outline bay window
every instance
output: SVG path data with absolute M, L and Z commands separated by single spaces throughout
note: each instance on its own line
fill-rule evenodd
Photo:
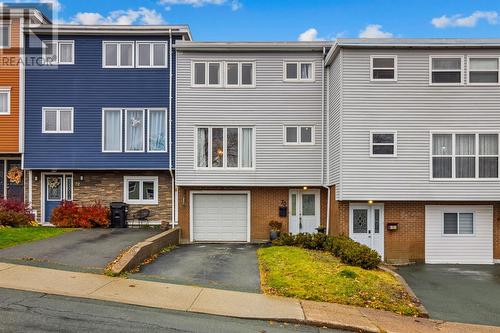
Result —
M 253 128 L 235 127 L 199 127 L 196 132 L 197 150 L 196 155 L 197 159 L 196 164 L 198 168 L 210 168 L 214 169 L 221 168 L 254 168 L 254 145 Z
M 498 178 L 499 147 L 499 137 L 497 133 L 433 133 L 432 138 L 432 178 L 437 179 L 494 179 Z

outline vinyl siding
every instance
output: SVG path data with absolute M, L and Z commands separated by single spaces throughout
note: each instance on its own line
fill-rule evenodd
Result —
M 322 73 L 321 52 L 288 52 L 230 53 L 188 52 L 178 52 L 178 62 L 177 139 L 176 176 L 178 185 L 219 185 L 254 186 L 321 185 L 321 110 L 322 102 L 321 97 Z M 255 170 L 201 170 L 195 168 L 195 128 L 202 125 L 221 126 L 225 125 L 240 126 L 254 126 L 256 138 L 256 153 Z M 256 88 L 219 88 L 191 87 L 191 60 L 228 60 L 253 60 L 256 65 Z M 315 61 L 315 82 L 283 82 L 283 60 L 298 61 Z M 284 124 L 297 125 L 315 125 L 315 145 L 284 146 L 283 128 Z
M 366 50 L 344 49 L 343 58 L 342 121 L 341 169 L 342 179 L 342 189 L 339 199 L 346 200 L 483 200 L 497 200 L 500 194 L 500 180 L 460 181 L 430 181 L 430 131 L 448 130 L 467 131 L 485 130 L 500 131 L 500 88 L 496 86 L 429 86 L 429 55 L 463 55 L 467 60 L 467 55 L 500 55 L 500 50 Z M 398 55 L 398 82 L 370 82 L 370 55 L 377 54 Z M 378 158 L 370 157 L 370 130 L 382 130 L 397 131 L 398 143 L 397 158 Z
M 328 148 L 329 152 L 328 157 L 328 185 L 336 185 L 336 196 L 341 192 L 341 158 L 342 136 L 341 118 L 342 116 L 342 57 L 343 57 L 341 49 L 340 52 L 332 63 L 328 68 L 329 72 L 329 84 L 328 89 L 329 99 L 328 114 L 329 112 L 328 123 Z
M 428 205 L 425 209 L 425 257 L 426 263 L 447 264 L 452 264 L 456 263 L 465 264 L 493 264 L 493 206 L 438 206 Z M 444 212 L 450 212 L 452 213 L 457 212 L 474 213 L 474 235 L 443 235 L 443 216 Z
M 168 35 L 162 36 L 80 36 L 58 36 L 58 40 L 75 40 L 75 65 L 61 65 L 56 69 L 42 69 L 34 67 L 27 68 L 26 89 L 26 134 L 25 167 L 29 169 L 168 169 L 170 152 L 164 153 L 102 153 L 102 108 L 169 108 L 169 68 L 102 68 L 102 41 L 108 41 L 169 40 Z M 74 107 L 74 134 L 42 134 L 42 107 Z M 30 54 L 40 55 L 38 38 L 34 37 L 28 42 Z M 175 124 L 175 96 L 172 97 L 172 123 Z M 175 79 L 175 54 L 171 73 Z M 43 40 L 51 37 L 39 36 Z M 147 133 L 147 118 L 145 126 Z M 172 88 L 175 93 L 175 84 Z

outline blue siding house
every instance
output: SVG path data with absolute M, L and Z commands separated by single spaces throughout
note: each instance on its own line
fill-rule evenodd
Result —
M 189 28 L 185 26 L 96 26 L 44 25 L 31 29 L 25 36 L 26 53 L 33 60 L 26 65 L 24 170 L 28 170 L 30 201 L 41 223 L 49 223 L 52 209 L 64 201 L 72 200 L 86 205 L 98 201 L 106 205 L 113 201 L 126 202 L 130 206 L 129 217 L 133 217 L 135 211 L 147 207 L 151 212 L 150 221 L 171 221 L 175 136 L 175 53 L 172 46 L 177 40 L 190 40 Z

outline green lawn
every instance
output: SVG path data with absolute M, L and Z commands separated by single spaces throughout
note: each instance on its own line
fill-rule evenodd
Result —
M 390 273 L 379 270 L 365 270 L 361 268 L 342 264 L 339 260 L 328 252 L 308 250 L 295 247 L 274 246 L 259 249 L 258 254 L 261 277 L 261 285 L 263 293 L 310 300 L 336 303 L 381 309 L 407 315 L 418 315 L 419 311 L 405 290 Z
M 59 235 L 66 232 L 73 230 L 74 229 L 68 229 L 52 227 L 21 227 L 19 228 L 0 228 L 0 249 L 1 249 L 17 245 L 23 243 L 39 240 Z

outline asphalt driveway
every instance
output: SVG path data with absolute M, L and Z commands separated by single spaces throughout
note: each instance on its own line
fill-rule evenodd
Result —
M 0 260 L 14 261 L 48 267 L 82 271 L 100 272 L 125 249 L 161 231 L 158 229 L 86 229 L 65 233 L 58 236 L 16 246 L 0 250 Z
M 430 313 L 430 318 L 452 321 L 500 326 L 500 265 L 428 265 L 420 264 L 400 267 L 397 272 L 402 275 Z
M 134 274 L 133 278 L 156 280 L 179 284 L 194 285 L 213 288 L 251 292 L 260 292 L 260 278 L 256 251 L 260 245 L 242 244 L 192 244 L 179 246 L 169 253 L 160 256 L 152 263 L 142 267 L 141 272 Z

